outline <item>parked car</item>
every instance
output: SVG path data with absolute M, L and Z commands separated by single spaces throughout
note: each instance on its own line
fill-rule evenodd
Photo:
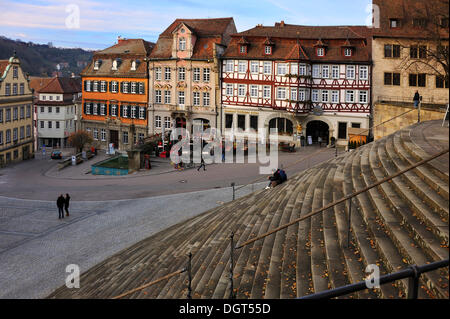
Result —
M 52 151 L 51 155 L 51 159 L 62 159 L 62 152 L 58 150 L 53 150 L 55 151 Z

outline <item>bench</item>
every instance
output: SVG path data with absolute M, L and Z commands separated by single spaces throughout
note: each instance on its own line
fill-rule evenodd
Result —
M 291 143 L 280 142 L 279 145 L 281 151 L 286 152 L 295 152 L 295 145 Z

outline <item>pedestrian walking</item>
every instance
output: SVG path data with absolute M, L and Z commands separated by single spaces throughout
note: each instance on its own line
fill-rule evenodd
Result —
M 201 163 L 197 170 L 199 171 L 202 166 L 203 168 L 203 170 L 206 171 L 206 166 L 202 155 L 201 158 Z
M 420 95 L 417 89 L 416 91 L 413 99 L 414 103 L 414 107 L 417 108 L 419 104 L 420 100 Z
M 64 210 L 65 200 L 63 195 L 62 194 L 58 197 L 57 202 L 57 204 L 59 216 L 59 219 L 64 218 Z
M 70 199 L 70 197 L 68 193 L 66 193 L 65 201 L 64 202 L 64 206 L 66 214 L 66 216 L 69 216 L 69 211 L 68 211 Z

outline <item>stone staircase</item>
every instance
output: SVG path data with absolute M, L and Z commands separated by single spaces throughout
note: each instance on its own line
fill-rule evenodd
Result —
M 234 292 L 238 299 L 255 298 L 295 298 L 361 281 L 366 277 L 365 269 L 368 264 L 378 264 L 381 274 L 398 271 L 412 264 L 420 265 L 448 258 L 449 178 L 449 155 L 447 154 L 353 198 L 351 220 L 352 232 L 348 239 L 349 200 L 235 251 Z M 229 277 L 230 259 L 230 235 L 233 231 L 237 245 L 311 212 L 409 166 L 449 146 L 448 127 L 441 127 L 440 121 L 431 121 L 414 125 L 290 177 L 289 181 L 271 190 L 261 190 L 169 228 L 142 241 L 106 260 L 81 275 L 81 289 L 58 288 L 49 298 L 111 298 L 185 267 L 188 253 L 192 251 L 192 298 L 228 298 L 230 291 Z M 187 298 L 187 272 L 130 295 L 124 298 Z M 449 298 L 448 285 L 448 267 L 421 275 L 419 298 Z M 390 284 L 384 284 L 380 289 L 362 291 L 340 298 L 405 298 L 407 279 Z

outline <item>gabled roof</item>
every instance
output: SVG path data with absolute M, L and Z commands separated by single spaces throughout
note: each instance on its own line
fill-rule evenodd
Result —
M 2 77 L 4 72 L 9 64 L 9 60 L 0 60 L 0 78 Z
M 122 55 L 126 54 L 131 55 L 137 55 L 148 56 L 150 53 L 154 45 L 154 43 L 146 41 L 142 39 L 120 39 L 119 37 L 118 43 L 112 46 L 100 51 L 96 51 L 93 56 L 108 55 Z
M 82 89 L 80 80 L 75 78 L 58 77 L 54 77 L 49 80 L 43 80 L 48 83 L 37 90 L 40 93 L 53 93 L 66 94 L 79 93 Z
M 51 77 L 30 77 L 29 80 L 30 78 L 29 86 L 30 84 L 30 89 L 32 89 L 37 93 L 50 82 L 50 81 L 54 79 Z
M 185 24 L 193 32 L 197 35 L 201 37 L 208 36 L 215 36 L 223 34 L 227 29 L 230 23 L 234 21 L 232 17 L 228 18 L 202 19 L 177 19 L 162 33 L 161 33 L 160 37 L 171 37 L 174 30 L 179 27 L 180 23 Z

